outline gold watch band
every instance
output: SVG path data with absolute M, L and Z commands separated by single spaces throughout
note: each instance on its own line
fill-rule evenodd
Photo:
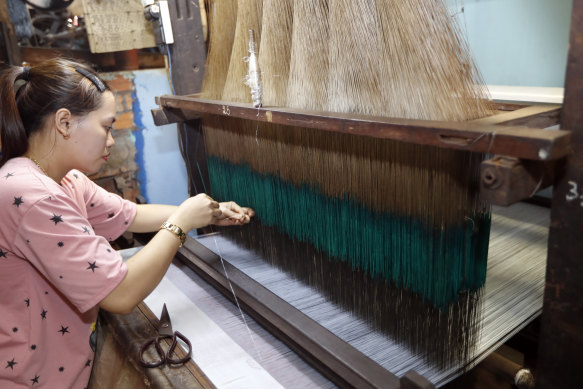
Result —
M 180 227 L 174 224 L 172 224 L 166 221 L 161 225 L 160 229 L 165 229 L 171 232 L 177 236 L 180 240 L 180 247 L 183 245 L 186 239 L 186 235 Z

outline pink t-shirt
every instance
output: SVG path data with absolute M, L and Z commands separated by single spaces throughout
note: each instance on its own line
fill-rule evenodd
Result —
M 8 161 L 0 170 L 0 388 L 7 388 L 85 388 L 89 380 L 94 354 L 90 346 L 90 337 L 98 310 L 97 304 L 119 284 L 128 272 L 121 257 L 108 242 L 120 236 L 132 222 L 136 213 L 136 205 L 99 187 L 79 171 L 70 171 L 59 185 L 47 176 L 28 158 L 15 158 Z

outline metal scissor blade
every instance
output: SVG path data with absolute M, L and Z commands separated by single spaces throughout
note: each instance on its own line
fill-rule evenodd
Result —
M 169 336 L 173 336 L 173 332 L 171 322 L 166 306 L 166 304 L 164 303 L 162 312 L 160 318 L 160 326 L 158 330 L 159 335 Z

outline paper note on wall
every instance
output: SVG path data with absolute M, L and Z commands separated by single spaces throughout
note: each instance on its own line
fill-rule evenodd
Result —
M 110 52 L 143 48 L 156 47 L 155 35 L 152 22 L 145 19 L 141 0 L 82 0 L 87 31 L 91 52 L 96 53 Z

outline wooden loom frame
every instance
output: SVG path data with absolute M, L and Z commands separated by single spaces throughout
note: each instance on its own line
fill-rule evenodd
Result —
M 508 112 L 472 122 L 458 123 L 381 118 L 276 108 L 254 108 L 247 104 L 203 100 L 188 94 L 200 90 L 201 73 L 195 86 L 180 86 L 176 96 L 160 96 L 157 100 L 160 108 L 152 111 L 156 125 L 182 123 L 198 140 L 197 160 L 205 160 L 200 148 L 200 132 L 196 130 L 196 120 L 203 114 L 219 115 L 289 125 L 295 125 L 323 130 L 350 133 L 468 151 L 498 154 L 531 161 L 559 161 L 554 170 L 554 187 L 544 300 L 537 372 L 537 388 L 577 387 L 575 373 L 583 368 L 580 351 L 583 347 L 583 274 L 583 239 L 572 239 L 583 234 L 583 162 L 583 0 L 574 0 L 571 26 L 569 55 L 565 85 L 565 97 L 561 112 L 561 128 L 570 130 L 550 131 L 539 128 L 526 130 L 516 126 L 529 124 L 544 128 L 557 122 L 559 111 L 557 106 L 505 107 Z M 212 265 L 213 257 L 189 241 L 178 256 L 189 259 L 186 263 L 197 263 L 196 270 L 222 289 L 227 281 Z M 381 386 L 392 388 L 429 388 L 430 384 L 414 372 L 400 380 L 393 375 Z M 254 315 L 259 322 L 281 322 L 283 317 L 267 318 L 269 309 L 259 305 Z M 330 364 L 319 367 L 321 371 L 329 373 L 332 365 L 343 358 L 336 349 L 326 350 Z M 352 386 L 351 382 L 336 374 L 354 368 L 345 364 L 337 371 L 333 371 L 330 379 L 342 385 Z M 300 354 L 312 361 L 322 357 L 316 355 L 312 358 L 303 354 L 321 346 L 312 344 Z M 292 339 L 291 348 L 298 349 L 296 334 L 292 331 L 284 336 Z M 181 72 L 174 70 L 174 85 L 182 85 Z M 240 302 L 248 307 L 254 306 L 257 302 L 240 297 Z M 236 286 L 241 296 L 255 293 L 251 290 L 246 292 L 242 286 Z M 181 61 L 174 58 L 174 66 L 179 69 Z M 353 372 L 358 379 L 363 378 L 359 372 Z M 375 380 L 367 383 L 376 388 Z

